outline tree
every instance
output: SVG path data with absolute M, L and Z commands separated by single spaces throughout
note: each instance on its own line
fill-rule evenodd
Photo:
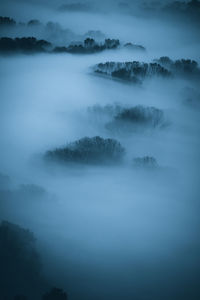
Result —
M 92 38 L 88 38 L 84 40 L 84 46 L 88 48 L 91 48 L 95 46 L 95 40 Z
M 125 150 L 118 141 L 110 138 L 106 139 L 97 136 L 95 137 L 85 137 L 81 139 L 71 143 L 69 143 L 66 147 L 58 148 L 54 150 L 47 151 L 44 157 L 46 159 L 49 161 L 58 161 L 68 163 L 70 162 L 75 163 L 93 164 L 112 163 L 117 163 L 121 161 L 125 152 Z
M 62 289 L 57 288 L 53 287 L 55 288 L 52 288 L 50 292 L 47 292 L 47 293 L 43 295 L 42 300 L 67 300 L 68 298 L 67 292 L 66 294 Z
M 6 221 L 3 221 L 0 226 L 0 293 L 3 300 L 5 296 L 14 297 L 14 295 L 19 295 L 15 297 L 18 300 L 24 300 L 20 294 L 35 295 L 40 289 L 43 284 L 43 280 L 41 276 L 41 265 L 39 256 L 35 246 L 35 238 L 32 232 L 19 226 Z

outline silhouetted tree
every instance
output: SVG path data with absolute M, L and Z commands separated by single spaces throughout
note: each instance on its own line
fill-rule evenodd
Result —
M 104 139 L 98 136 L 90 138 L 86 137 L 69 144 L 65 147 L 49 151 L 46 152 L 44 157 L 49 161 L 53 161 L 70 162 L 90 164 L 113 163 L 120 162 L 123 157 L 125 150 L 117 140 L 111 139 Z
M 107 49 L 112 49 L 117 48 L 120 44 L 119 40 L 117 39 L 105 39 L 105 43 L 104 41 L 105 47 Z
M 43 295 L 42 300 L 67 300 L 68 298 L 67 292 L 66 294 L 62 289 L 56 288 L 51 288 L 53 289 L 49 292 Z
M 36 38 L 32 37 L 15 38 L 15 39 L 5 37 L 1 37 L 3 38 L 0 38 L 0 52 L 6 53 L 19 52 L 31 53 L 38 52 L 44 52 L 48 50 L 48 49 L 51 45 L 52 44 L 44 40 L 37 40 Z
M 144 130 L 156 128 L 161 128 L 167 125 L 167 123 L 164 117 L 164 112 L 161 110 L 154 107 L 146 107 L 139 105 L 141 106 L 137 106 L 129 108 L 123 108 L 114 116 L 113 120 L 107 123 L 106 126 L 107 129 L 113 131 L 119 131 L 122 133 L 127 133 L 132 132 L 138 130 Z
M 0 287 L 0 292 L 3 297 L 5 296 L 14 297 L 14 295 L 23 293 L 28 295 L 33 294 L 39 290 L 43 282 L 41 278 L 41 265 L 39 256 L 37 251 L 35 247 L 35 238 L 33 234 L 29 231 L 7 221 L 3 221 L 0 226 L 0 278 L 1 282 Z
M 175 75 L 184 76 L 200 76 L 200 69 L 197 62 L 195 60 L 185 59 L 181 59 L 173 61 L 168 57 L 160 57 L 160 58 L 155 60 L 156 62 L 160 64 L 164 67 L 166 68 Z
M 133 62 L 111 62 L 101 63 L 95 66 L 94 67 L 94 72 L 100 73 L 124 80 L 129 81 L 136 82 L 140 82 L 146 78 L 147 77 L 157 76 L 168 77 L 171 75 L 170 71 L 165 68 L 158 63 L 146 63 L 135 61 L 131 61 Z
M 107 49 L 114 49 L 118 47 L 120 45 L 119 40 L 111 39 L 105 39 L 104 43 L 97 43 L 93 38 L 89 38 L 89 37 L 85 39 L 83 43 L 78 42 L 74 44 L 72 44 L 67 47 L 56 47 L 54 48 L 54 52 L 65 52 L 81 54 L 88 54 L 93 53 L 100 52 Z
M 84 41 L 84 46 L 87 48 L 91 48 L 95 46 L 95 40 L 92 38 L 86 38 Z
M 16 23 L 14 19 L 8 17 L 4 17 L 0 16 L 0 26 L 11 26 L 16 25 Z
M 133 44 L 129 42 L 130 43 L 126 43 L 124 46 L 124 47 L 132 50 L 145 51 L 146 50 L 145 47 L 141 46 L 142 45 Z
M 41 25 L 41 22 L 40 21 L 36 19 L 34 19 L 30 20 L 27 24 L 29 26 L 36 26 Z

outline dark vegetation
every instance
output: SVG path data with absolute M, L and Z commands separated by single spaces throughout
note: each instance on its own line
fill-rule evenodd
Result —
M 34 300 L 38 299 L 47 300 L 67 300 L 68 298 L 66 293 L 60 289 L 54 287 L 49 293 L 44 293 L 45 290 L 49 289 L 49 285 L 42 275 L 42 267 L 39 254 L 36 248 L 36 240 L 33 233 L 26 229 L 24 229 L 19 226 L 3 220 L 0 225 L 0 282 L 1 280 L 0 289 L 0 296 L 2 300 L 6 299 L 23 300 L 33 299 Z
M 146 63 L 135 61 L 131 62 L 112 62 L 100 63 L 94 67 L 94 72 L 110 76 L 111 77 L 121 79 L 126 81 L 138 83 L 143 81 L 146 77 L 159 76 L 164 77 L 168 77 L 172 74 L 168 70 L 159 64 L 157 63 Z
M 84 42 L 85 43 L 73 44 L 68 47 L 55 47 L 52 51 L 52 44 L 44 40 L 38 40 L 33 37 L 19 38 L 11 39 L 13 38 L 2 37 L 0 40 L 0 52 L 5 53 L 14 53 L 18 52 L 27 53 L 45 52 L 52 53 L 52 52 L 56 53 L 60 53 L 67 52 L 65 53 L 84 54 L 88 54 L 102 51 L 108 49 L 116 49 L 119 45 L 119 40 L 105 39 L 105 43 L 101 44 L 96 43 L 94 39 L 86 38 Z
M 35 19 L 30 20 L 27 24 L 29 26 L 39 26 L 43 24 L 39 21 L 40 20 Z
M 104 126 L 108 130 L 114 132 L 112 133 L 128 134 L 143 130 L 161 129 L 169 125 L 169 122 L 165 116 L 164 112 L 158 108 L 152 107 L 147 107 L 139 105 L 132 107 L 127 106 L 122 106 L 118 104 L 111 105 L 107 105 L 103 106 L 97 105 L 92 106 L 87 109 L 90 119 L 90 121 L 94 121 L 95 124 L 99 123 Z
M 200 69 L 197 62 L 193 60 L 187 59 L 182 59 L 173 61 L 168 57 L 162 57 L 158 59 L 155 59 L 153 63 L 142 63 L 137 61 L 129 62 L 112 62 L 100 63 L 94 66 L 94 72 L 100 74 L 108 76 L 112 78 L 116 78 L 124 80 L 129 82 L 140 83 L 146 78 L 154 76 L 159 76 L 164 78 L 168 78 L 172 76 L 199 77 L 200 75 Z
M 69 163 L 72 162 L 76 163 L 91 164 L 110 164 L 117 163 L 121 161 L 125 152 L 124 148 L 123 148 L 119 142 L 115 140 L 110 138 L 106 139 L 97 136 L 91 138 L 85 137 L 72 143 L 68 144 L 64 147 L 55 149 L 56 150 L 47 151 L 44 157 L 49 161 L 57 161 Z
M 52 288 L 51 291 L 43 295 L 42 300 L 67 300 L 68 298 L 67 293 L 65 293 L 62 289 L 56 288 Z
M 5 53 L 15 53 L 17 52 L 28 53 L 47 52 L 50 47 L 51 47 L 51 43 L 48 42 L 44 40 L 37 40 L 37 39 L 33 37 L 21 38 L 17 38 L 13 39 L 11 38 L 4 37 L 0 38 L 0 52 Z
M 169 71 L 173 73 L 174 75 L 185 76 L 200 76 L 200 69 L 197 62 L 193 60 L 187 59 L 181 59 L 173 61 L 169 57 L 165 56 L 167 57 L 160 57 L 160 58 L 155 60 L 155 62 L 159 63 L 161 65 Z
M 97 52 L 99 52 L 110 49 L 114 49 L 118 48 L 120 44 L 119 40 L 111 39 L 105 39 L 104 43 L 98 43 L 92 38 L 86 38 L 83 43 L 72 44 L 67 47 L 56 47 L 54 50 L 54 52 L 63 52 L 79 54 L 89 54 Z
M 42 39 L 46 40 L 50 42 L 54 45 L 62 47 L 64 46 L 68 47 L 74 41 L 80 41 L 80 44 L 83 44 L 84 40 L 88 38 L 92 38 L 99 42 L 103 42 L 106 37 L 101 31 L 97 30 L 88 30 L 85 34 L 81 35 L 75 33 L 69 29 L 64 28 L 57 22 L 51 22 L 43 23 L 37 19 L 32 19 L 27 22 L 16 22 L 15 20 L 8 17 L 0 17 L 0 37 L 20 37 L 23 32 L 24 37 L 28 37 L 33 36 L 37 39 Z M 73 43 L 78 45 L 78 42 Z
M 83 35 L 78 35 L 67 29 L 63 29 L 58 23 L 48 22 L 45 24 L 41 23 L 38 19 L 33 19 L 25 23 L 17 23 L 15 20 L 8 17 L 0 17 L 0 53 L 14 53 L 18 52 L 27 53 L 39 52 L 58 53 L 86 54 L 90 54 L 112 49 L 120 48 L 120 41 L 116 39 L 105 38 L 105 36 L 100 30 L 90 30 Z M 130 43 L 126 43 L 124 47 L 131 50 L 144 51 L 145 49 L 143 46 Z M 21 35 L 22 31 L 25 37 L 19 37 L 13 38 L 13 36 Z
M 123 109 L 120 113 L 116 115 L 115 120 L 132 122 L 135 123 L 146 123 L 151 126 L 156 127 L 163 123 L 164 115 L 163 111 L 160 110 L 156 108 L 152 107 L 134 106 L 136 107 L 131 108 Z
M 146 51 L 145 47 L 144 47 L 141 45 L 134 44 L 129 42 L 130 43 L 127 43 L 123 46 L 126 48 L 131 50 L 142 51 Z
M 83 39 L 85 38 L 72 32 L 71 30 L 62 28 L 62 27 L 59 23 L 55 22 L 51 22 L 43 23 L 41 22 L 37 19 L 33 19 L 25 23 L 26 22 L 20 22 L 18 23 L 14 20 L 7 17 L 0 17 L 0 36 L 3 37 L 3 36 L 8 37 L 21 37 L 22 32 L 24 36 L 25 37 L 29 37 L 33 36 L 37 39 L 43 39 L 48 41 L 59 46 L 67 43 L 69 44 L 71 40 Z
M 135 168 L 139 168 L 154 169 L 158 167 L 158 164 L 155 158 L 150 156 L 146 156 L 144 157 L 138 157 L 133 159 L 133 165 Z
M 40 260 L 39 255 L 36 249 L 35 242 L 36 240 L 34 236 L 31 232 L 9 222 L 3 221 L 0 226 L 0 262 L 1 294 L 3 298 L 7 296 L 13 297 L 16 295 L 24 294 L 37 296 L 37 292 L 42 290 L 42 286 L 45 286 L 45 283 L 42 277 L 41 272 L 41 264 Z
M 12 26 L 16 25 L 16 21 L 13 19 L 8 17 L 4 17 L 0 16 L 0 27 L 5 26 Z
M 87 31 L 84 35 L 84 38 L 94 38 L 92 39 L 103 41 L 105 38 L 105 34 L 104 34 L 99 30 L 91 30 Z
M 106 124 L 106 128 L 110 130 L 115 130 L 126 133 L 126 132 L 139 130 L 144 129 L 161 128 L 165 126 L 166 126 L 166 122 L 163 111 L 154 107 L 146 107 L 140 105 L 133 107 L 129 108 L 125 108 L 115 115 L 112 121 Z

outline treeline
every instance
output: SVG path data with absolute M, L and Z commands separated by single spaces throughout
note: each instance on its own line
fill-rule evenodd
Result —
M 112 62 L 100 63 L 95 66 L 94 67 L 94 72 L 100 74 L 111 76 L 111 77 L 121 79 L 132 82 L 136 83 L 140 83 L 142 82 L 144 78 L 148 77 L 157 76 L 167 77 L 171 76 L 171 74 L 168 70 L 157 63 L 146 63 L 135 61 L 131 62 Z
M 162 57 L 158 58 L 160 59 L 155 59 L 155 62 L 159 63 L 161 65 L 165 68 L 169 70 L 172 74 L 187 76 L 189 75 L 200 76 L 200 69 L 197 62 L 194 60 L 189 59 L 185 59 L 173 60 L 166 56 Z
M 6 37 L 2 37 L 1 39 L 0 37 L 0 52 L 3 53 L 12 53 L 21 52 L 25 53 L 44 52 L 49 52 L 50 49 L 52 45 L 48 42 L 45 40 L 37 40 L 36 38 L 32 37 L 15 38 L 15 39 L 10 38 Z
M 118 39 L 105 39 L 103 43 L 97 43 L 94 39 L 90 38 L 86 38 L 83 43 L 80 43 L 72 44 L 67 47 L 56 47 L 53 51 L 57 53 L 61 53 L 66 52 L 68 53 L 87 54 L 104 51 L 105 50 L 111 49 L 115 49 L 119 47 L 120 45 L 120 43 Z
M 59 53 L 64 53 L 62 52 L 71 53 L 77 53 L 84 54 L 98 52 L 108 49 L 116 49 L 120 45 L 119 40 L 108 39 L 107 38 L 103 44 L 96 43 L 94 39 L 86 38 L 83 45 L 79 44 L 71 45 L 68 47 L 55 47 L 54 49 L 51 43 L 44 40 L 38 40 L 34 37 L 30 37 L 16 38 L 14 39 L 6 37 L 2 37 L 0 40 L 0 52 L 5 53 L 13 53 L 20 52 L 29 53 L 36 52 Z
M 25 53 L 34 52 L 60 53 L 84 54 L 90 54 L 100 52 L 107 50 L 116 49 L 120 47 L 120 41 L 117 39 L 105 39 L 104 42 L 97 42 L 92 38 L 87 38 L 82 42 L 71 43 L 69 46 L 58 46 L 54 47 L 53 44 L 43 39 L 39 40 L 34 37 L 11 38 L 7 37 L 0 37 L 0 52 L 6 53 L 25 52 Z M 135 45 L 128 42 L 128 47 L 127 44 L 123 46 L 132 50 L 140 50 L 144 51 L 146 49 L 139 45 Z
M 200 73 L 200 69 L 197 62 L 193 60 L 187 59 L 182 59 L 174 61 L 167 57 L 163 57 L 154 60 L 152 63 L 146 63 L 137 61 L 127 62 L 112 62 L 100 63 L 94 66 L 94 72 L 96 73 L 105 75 L 109 77 L 121 79 L 127 81 L 136 83 L 140 83 L 146 78 L 155 76 L 159 76 L 164 78 L 168 78 L 173 76 L 194 77 L 198 77 L 199 79 Z
M 35 18 L 25 23 L 21 22 L 17 23 L 13 18 L 0 16 L 0 52 L 24 52 L 28 53 L 32 51 L 33 52 L 67 53 L 78 54 L 90 54 L 100 52 L 106 50 L 124 48 L 134 51 L 144 51 L 145 49 L 143 46 L 131 43 L 125 43 L 123 46 L 118 39 L 105 38 L 105 36 L 100 30 L 90 30 L 83 35 L 78 35 L 72 32 L 71 30 L 62 28 L 59 23 L 47 22 L 45 25 Z M 12 37 L 16 35 L 16 39 Z

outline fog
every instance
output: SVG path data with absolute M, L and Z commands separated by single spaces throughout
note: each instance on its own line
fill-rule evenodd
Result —
M 50 1 L 1 1 L 1 16 L 15 19 L 16 25 L 0 25 L 0 38 L 34 37 L 45 40 L 56 46 L 68 47 L 72 42 L 83 42 L 90 30 L 94 31 L 92 37 L 101 44 L 104 38 L 119 39 L 120 46 L 84 54 L 78 53 L 56 53 L 49 51 L 28 52 L 22 51 L 0 52 L 0 88 L 1 92 L 0 111 L 0 142 L 1 146 L 0 165 L 0 219 L 30 230 L 36 238 L 36 248 L 42 264 L 41 276 L 45 279 L 45 284 L 34 293 L 34 281 L 30 282 L 30 290 L 24 288 L 0 289 L 3 299 L 13 299 L 16 294 L 24 294 L 30 299 L 41 299 L 40 294 L 55 286 L 66 291 L 70 300 L 118 299 L 155 300 L 199 299 L 199 249 L 199 172 L 200 128 L 199 117 L 200 113 L 199 64 L 200 42 L 195 21 L 187 26 L 182 19 L 157 16 L 150 11 L 148 17 L 135 0 L 136 16 L 131 9 L 123 11 L 116 2 L 91 2 L 93 7 L 83 11 L 76 6 L 62 10 L 58 7 L 74 2 Z M 172 76 L 164 77 L 156 75 L 141 77 L 140 83 L 113 77 L 106 73 L 98 74 L 93 71 L 98 63 L 139 61 L 149 64 L 163 56 L 175 61 L 181 59 L 195 60 L 198 64 L 196 71 L 188 71 L 187 66 L 181 72 L 171 68 Z M 75 142 L 87 137 L 92 138 L 97 136 L 118 141 L 125 150 L 122 160 L 112 163 L 101 160 L 91 164 L 91 152 L 87 161 L 59 157 L 59 150 L 65 148 L 75 157 Z M 45 160 L 45 154 L 58 149 L 56 161 Z M 126 42 L 144 46 L 145 50 L 125 47 Z M 42 24 L 28 26 L 27 21 L 38 19 Z M 153 118 L 156 110 L 160 112 L 161 121 Z M 47 22 L 53 22 L 53 27 L 46 29 Z M 15 273 L 11 269 L 12 280 L 15 281 Z

